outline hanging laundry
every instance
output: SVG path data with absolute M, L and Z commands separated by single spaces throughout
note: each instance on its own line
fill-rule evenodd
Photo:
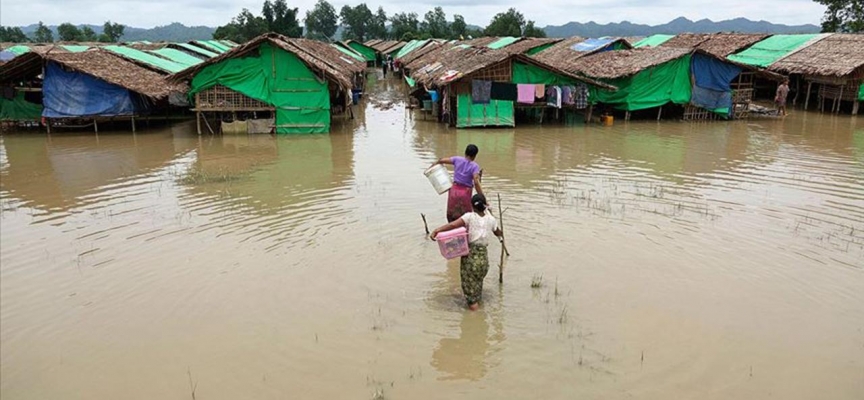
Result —
M 427 92 L 430 96 L 431 101 L 434 103 L 438 101 L 439 97 L 439 95 L 437 91 L 433 90 L 428 90 Z
M 556 86 L 550 86 L 546 91 L 547 105 L 551 107 L 561 108 L 561 96 L 562 92 L 560 87 Z
M 535 86 L 535 98 L 539 99 L 543 99 L 545 97 L 546 93 L 546 86 L 543 84 L 538 84 L 536 85 Z
M 568 105 L 573 105 L 574 103 L 573 94 L 574 88 L 571 86 L 563 86 L 562 89 L 562 103 Z
M 583 109 L 587 108 L 588 104 L 589 91 L 587 86 L 583 84 L 579 84 L 581 85 L 577 86 L 574 101 L 577 109 Z
M 490 98 L 494 100 L 517 101 L 518 95 L 517 87 L 515 84 L 499 82 L 492 82 L 490 94 Z
M 475 104 L 490 104 L 492 81 L 476 80 L 472 80 L 472 102 Z
M 536 90 L 535 85 L 527 84 L 517 84 L 517 102 L 524 104 L 533 104 L 535 99 L 535 94 Z

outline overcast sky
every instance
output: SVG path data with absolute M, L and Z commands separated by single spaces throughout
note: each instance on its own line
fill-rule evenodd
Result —
M 584 22 L 593 21 L 600 23 L 627 21 L 654 25 L 664 23 L 678 16 L 683 16 L 695 20 L 707 18 L 715 21 L 739 17 L 788 24 L 818 23 L 825 8 L 811 0 L 545 0 L 422 0 L 415 2 L 400 0 L 385 0 L 378 2 L 365 2 L 374 12 L 380 4 L 389 15 L 398 12 L 416 12 L 421 16 L 432 7 L 442 6 L 450 19 L 454 13 L 463 15 L 468 23 L 483 26 L 487 25 L 493 15 L 514 6 L 529 19 L 536 21 L 539 26 L 560 25 L 570 21 Z M 0 0 L 0 24 L 7 26 L 26 25 L 40 21 L 50 25 L 66 22 L 96 24 L 100 25 L 107 19 L 130 26 L 147 28 L 177 22 L 187 25 L 217 26 L 226 23 L 244 7 L 259 15 L 263 0 Z M 315 0 L 291 0 L 289 5 L 300 8 L 302 15 L 315 4 Z M 358 4 L 360 2 L 330 1 L 338 10 L 345 4 Z

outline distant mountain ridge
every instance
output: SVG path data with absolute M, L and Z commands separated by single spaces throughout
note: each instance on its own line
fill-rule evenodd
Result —
M 688 32 L 695 33 L 730 32 L 784 34 L 807 33 L 819 33 L 820 27 L 811 24 L 794 26 L 772 23 L 765 21 L 754 21 L 744 18 L 739 18 L 715 22 L 708 19 L 693 21 L 683 17 L 679 17 L 665 24 L 655 26 L 626 22 L 605 24 L 572 22 L 559 26 L 548 26 L 543 29 L 549 37 L 569 37 L 573 36 L 590 37 L 613 36 L 647 36 L 660 33 L 673 34 Z M 161 41 L 184 42 L 192 40 L 210 40 L 216 28 L 204 26 L 186 26 L 180 23 L 175 22 L 167 25 L 147 28 L 126 27 L 122 41 Z M 20 27 L 29 36 L 35 32 L 37 24 Z M 102 25 L 87 25 L 99 35 L 102 31 Z M 55 40 L 57 37 L 56 26 L 48 26 L 54 33 Z M 340 37 L 341 27 L 336 37 Z
M 158 41 L 185 42 L 193 40 L 207 40 L 211 39 L 215 28 L 203 26 L 186 26 L 180 23 L 175 22 L 168 25 L 151 28 L 138 28 L 126 26 L 124 36 L 120 40 L 127 41 L 140 41 L 144 40 L 156 42 Z M 21 27 L 22 31 L 29 36 L 33 34 L 37 28 L 36 24 Z M 102 25 L 77 25 L 80 28 L 88 26 L 98 34 L 102 33 Z M 53 31 L 55 40 L 57 40 L 57 25 L 52 25 L 47 27 Z
M 692 21 L 684 17 L 679 17 L 665 24 L 655 26 L 631 23 L 626 20 L 620 23 L 598 24 L 594 22 L 583 23 L 572 22 L 559 26 L 548 26 L 543 28 L 548 37 L 569 37 L 573 36 L 588 37 L 617 36 L 648 36 L 656 34 L 702 33 L 727 32 L 752 33 L 786 34 L 815 33 L 820 32 L 821 27 L 810 24 L 793 26 L 780 24 L 775 24 L 765 21 L 754 21 L 744 18 L 739 18 L 715 22 L 708 19 Z

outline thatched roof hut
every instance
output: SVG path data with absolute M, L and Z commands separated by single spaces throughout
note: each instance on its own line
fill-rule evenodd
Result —
M 568 64 L 565 69 L 570 72 L 601 79 L 614 79 L 634 75 L 644 70 L 682 57 L 690 53 L 692 49 L 682 48 L 675 48 L 660 47 L 656 48 L 646 48 L 603 52 L 579 58 Z
M 864 34 L 833 34 L 781 59 L 770 66 L 768 70 L 780 73 L 855 79 L 864 79 Z
M 313 40 L 288 38 L 278 34 L 270 33 L 258 37 L 248 42 L 233 48 L 229 51 L 195 66 L 170 76 L 171 81 L 178 81 L 189 80 L 204 68 L 227 59 L 243 57 L 250 54 L 266 42 L 295 55 L 306 64 L 326 77 L 337 82 L 343 87 L 349 89 L 353 88 L 354 74 L 365 72 L 365 65 L 355 60 L 351 60 L 344 56 L 342 52 L 325 43 Z
M 409 65 L 413 65 L 414 61 L 419 59 L 429 53 L 435 51 L 439 51 L 450 47 L 450 45 L 437 42 L 438 41 L 430 41 L 419 48 L 414 50 L 402 57 L 399 61 L 405 66 L 410 69 Z
M 606 50 L 613 49 L 629 49 L 633 46 L 623 38 L 604 38 L 604 45 L 584 51 L 575 50 L 592 39 L 587 39 L 579 37 L 572 37 L 559 42 L 532 56 L 537 60 L 556 67 L 560 69 L 569 71 L 574 63 L 580 58 Z
M 683 48 L 700 49 L 719 57 L 725 57 L 731 54 L 741 51 L 771 35 L 764 34 L 722 33 L 701 34 L 685 33 L 677 35 L 660 45 L 660 47 Z
M 535 51 L 548 49 L 555 44 L 565 40 L 561 38 L 522 38 L 522 39 L 510 45 L 503 48 L 507 52 L 518 54 L 525 54 L 532 55 Z

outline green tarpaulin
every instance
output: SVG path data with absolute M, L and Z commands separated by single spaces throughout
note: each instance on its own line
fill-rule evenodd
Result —
M 219 40 L 219 43 L 229 47 L 236 47 L 239 45 L 229 40 Z
M 177 43 L 176 45 L 185 49 L 201 55 L 205 56 L 209 58 L 217 57 L 219 54 L 208 50 L 201 47 L 186 43 Z
M 337 49 L 341 52 L 347 55 L 353 59 L 357 61 L 365 62 L 366 61 L 364 57 L 352 50 L 347 49 L 344 47 L 336 44 L 332 44 L 333 47 Z
M 6 121 L 8 120 L 15 121 L 38 120 L 41 118 L 42 110 L 42 106 L 37 104 L 26 101 L 23 92 L 18 92 L 11 101 L 0 96 L 0 120 Z
M 633 44 L 633 48 L 650 47 L 655 47 L 659 46 L 668 41 L 674 37 L 674 35 L 656 34 L 645 38 Z
M 226 46 L 222 45 L 215 41 L 195 41 L 194 43 L 208 50 L 221 54 L 227 51 L 228 49 Z
M 161 49 L 153 50 L 149 51 L 149 52 L 170 60 L 177 63 L 188 67 L 200 64 L 202 60 L 179 50 L 168 48 L 163 48 Z
M 412 88 L 416 86 L 416 81 L 410 77 L 406 75 L 404 77 L 407 84 Z
M 689 102 L 691 97 L 690 66 L 692 56 L 688 55 L 642 71 L 635 75 L 618 79 L 606 80 L 606 82 L 618 88 L 615 92 L 599 90 L 589 86 L 591 103 L 599 102 L 611 105 L 620 110 L 633 111 L 658 107 L 668 103 L 685 104 Z
M 800 35 L 775 35 L 770 37 L 755 44 L 749 48 L 739 53 L 728 56 L 728 59 L 739 63 L 761 67 L 765 68 L 768 67 L 779 59 L 796 50 L 811 40 L 820 35 L 816 34 L 802 34 Z
M 114 45 L 109 46 L 104 46 L 103 48 L 116 54 L 129 58 L 171 73 L 175 73 L 186 69 L 186 66 L 162 58 L 136 49 Z
M 487 45 L 488 48 L 495 49 L 500 49 L 510 45 L 520 40 L 522 38 L 512 37 L 502 37 L 496 41 L 491 43 Z
M 407 44 L 397 53 L 396 57 L 397 59 L 402 58 L 417 49 L 421 48 L 427 44 L 430 40 L 412 40 Z
M 859 94 L 858 96 L 859 100 L 864 100 L 864 84 L 862 84 L 859 90 Z
M 61 47 L 68 51 L 73 53 L 77 53 L 86 51 L 92 47 L 81 45 L 62 45 Z
M 361 43 L 354 41 L 346 43 L 349 47 L 360 54 L 368 61 L 376 61 L 376 51 L 370 47 L 366 46 Z
M 16 45 L 5 49 L 5 51 L 8 51 L 16 55 L 20 55 L 31 51 L 31 50 L 28 46 L 22 45 Z
M 260 46 L 258 55 L 239 58 L 231 58 L 206 67 L 195 76 L 191 82 L 190 96 L 216 85 L 222 85 L 254 99 L 268 103 L 276 108 L 276 132 L 284 134 L 293 133 L 328 133 L 330 126 L 330 98 L 327 82 L 321 80 L 295 55 L 266 43 Z
M 569 85 L 578 84 L 577 80 L 554 73 L 550 71 L 531 64 L 527 64 L 519 62 L 513 62 L 512 83 L 521 84 L 534 84 L 557 85 Z
M 558 43 L 546 43 L 546 44 L 533 48 L 527 51 L 526 54 L 530 56 L 538 54 Z
M 514 103 L 510 101 L 491 100 L 489 104 L 473 104 L 470 94 L 460 94 L 457 98 L 457 128 L 492 126 L 506 126 L 511 127 L 515 126 L 514 111 Z

